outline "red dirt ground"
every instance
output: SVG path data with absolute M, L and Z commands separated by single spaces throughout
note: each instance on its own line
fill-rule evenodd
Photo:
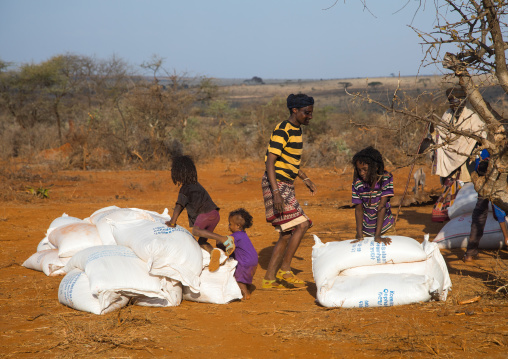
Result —
M 318 185 L 318 194 L 312 197 L 300 181 L 296 186 L 298 198 L 315 224 L 305 237 L 292 263 L 295 271 L 309 283 L 304 290 L 270 291 L 254 290 L 251 300 L 221 305 L 184 302 L 178 307 L 154 308 L 133 306 L 102 316 L 77 311 L 59 304 L 57 294 L 61 277 L 49 277 L 20 266 L 34 252 L 52 220 L 64 213 L 83 219 L 98 209 L 108 206 L 133 207 L 161 212 L 166 208 L 172 209 L 178 190 L 172 183 L 169 172 L 158 171 L 97 172 L 30 170 L 41 178 L 24 181 L 22 186 L 40 186 L 50 189 L 50 199 L 36 199 L 24 194 L 11 201 L 4 201 L 0 209 L 0 357 L 108 357 L 220 357 L 233 358 L 327 357 L 425 358 L 433 356 L 455 358 L 508 358 L 508 297 L 495 291 L 501 284 L 494 281 L 493 271 L 506 270 L 507 250 L 484 252 L 475 264 L 467 265 L 460 260 L 464 250 L 442 250 L 454 285 L 447 302 L 429 302 L 405 306 L 356 309 L 326 309 L 315 303 L 316 288 L 312 277 L 311 260 L 312 234 L 317 234 L 323 242 L 353 238 L 355 233 L 354 210 L 349 208 L 351 172 L 347 170 L 307 168 L 306 172 Z M 212 164 L 198 164 L 199 179 L 221 209 L 223 217 L 215 232 L 227 234 L 227 212 L 243 206 L 254 216 L 254 225 L 248 232 L 260 256 L 260 265 L 255 276 L 255 285 L 260 286 L 277 235 L 265 221 L 260 184 L 264 164 L 257 162 L 232 163 L 218 161 Z M 443 225 L 430 221 L 431 205 L 401 207 L 396 233 L 420 240 L 429 232 L 432 239 Z M 403 192 L 409 169 L 394 171 L 396 195 L 400 197 Z M 439 190 L 438 179 L 427 172 L 427 190 Z M 458 301 L 479 296 L 481 301 L 468 305 L 459 305 Z M 185 213 L 178 224 L 188 226 Z

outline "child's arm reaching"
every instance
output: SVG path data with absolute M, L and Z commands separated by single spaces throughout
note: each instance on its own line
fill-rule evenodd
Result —
M 381 199 L 378 205 L 377 219 L 375 236 L 374 240 L 379 243 L 383 243 L 387 245 L 391 244 L 391 238 L 387 237 L 382 238 L 381 236 L 381 232 L 385 215 L 386 213 L 386 204 L 388 200 L 389 197 L 385 196 L 386 197 L 381 197 Z
M 165 224 L 170 227 L 175 227 L 176 225 L 177 220 L 179 216 L 183 210 L 184 207 L 181 205 L 177 203 L 176 203 L 173 214 L 169 222 L 167 220 Z
M 226 254 L 229 255 L 234 251 L 235 247 L 234 242 L 234 238 L 231 236 L 223 236 L 201 228 L 194 226 L 192 229 L 192 233 L 194 236 L 216 240 L 218 243 L 222 243 L 226 248 Z
M 364 239 L 363 232 L 363 208 L 362 204 L 356 204 L 355 206 L 355 210 L 356 230 L 356 239 L 351 243 L 355 243 L 360 241 Z

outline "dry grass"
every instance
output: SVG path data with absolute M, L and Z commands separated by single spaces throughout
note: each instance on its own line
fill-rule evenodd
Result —
M 9 353 L 4 357 L 16 357 L 21 354 L 44 355 L 50 352 L 59 353 L 59 357 L 70 357 L 96 355 L 100 355 L 117 348 L 121 348 L 138 351 L 144 351 L 150 353 L 152 349 L 158 348 L 158 344 L 150 333 L 158 323 L 149 312 L 133 313 L 130 307 L 125 307 L 113 315 L 106 317 L 97 317 L 78 312 L 72 312 L 60 314 L 43 314 L 29 319 L 33 321 L 43 315 L 47 316 L 45 320 L 51 322 L 51 327 L 34 328 L 28 330 L 35 332 L 41 330 L 50 329 L 60 341 L 56 342 L 46 343 L 42 345 L 35 345 L 31 342 L 22 343 L 17 351 Z
M 55 190 L 55 198 L 30 206 L 9 201 L 0 212 L 7 220 L 1 223 L 0 296 L 0 358 L 63 357 L 208 357 L 212 353 L 220 353 L 224 357 L 291 357 L 306 358 L 314 355 L 324 357 L 426 358 L 430 357 L 465 358 L 504 358 L 508 344 L 508 298 L 504 290 L 496 291 L 506 276 L 507 250 L 497 252 L 485 251 L 478 262 L 470 267 L 459 261 L 464 249 L 442 250 L 450 272 L 453 287 L 447 302 L 432 302 L 395 307 L 351 309 L 321 307 L 315 303 L 316 288 L 313 284 L 310 260 L 312 240 L 303 241 L 292 265 L 311 283 L 307 289 L 279 292 L 255 290 L 250 301 L 220 305 L 183 302 L 179 307 L 155 308 L 133 306 L 102 316 L 72 310 L 58 303 L 57 294 L 61 277 L 48 277 L 20 266 L 24 259 L 31 255 L 50 221 L 63 212 L 80 217 L 88 216 L 92 210 L 113 204 L 141 208 L 147 205 L 158 211 L 169 201 L 160 199 L 162 192 L 152 189 L 154 181 L 167 184 L 163 196 L 176 198 L 177 188 L 170 183 L 170 175 L 158 176 L 153 173 L 112 173 L 101 171 L 80 174 L 65 172 L 38 172 L 44 183 L 60 181 Z M 264 222 L 262 203 L 259 199 L 259 176 L 254 176 L 256 165 L 235 163 L 199 167 L 207 188 L 213 185 L 215 196 L 225 213 L 241 205 L 251 206 L 256 223 L 249 233 L 260 254 L 260 266 L 254 284 L 259 285 L 276 237 Z M 322 241 L 346 239 L 354 231 L 351 210 L 339 208 L 340 203 L 348 198 L 350 172 L 341 177 L 342 168 L 314 172 L 321 189 L 319 198 L 301 197 L 310 204 L 305 209 L 316 221 L 312 231 L 324 233 Z M 430 221 L 408 222 L 422 219 L 422 213 L 430 213 L 431 206 L 424 206 L 419 213 L 407 210 L 397 228 L 418 233 L 424 230 L 438 231 Z M 18 178 L 12 169 L 12 180 L 32 179 L 37 172 L 20 174 Z M 128 201 L 108 201 L 117 193 L 121 194 L 130 191 Z M 479 301 L 462 305 L 458 302 L 481 296 Z M 146 191 L 130 190 L 129 184 L 141 185 Z M 226 230 L 226 224 L 220 223 L 218 233 Z M 422 223 L 426 223 L 425 229 L 413 229 Z M 74 196 L 75 185 L 79 185 L 79 191 Z M 248 169 L 247 181 L 241 181 Z

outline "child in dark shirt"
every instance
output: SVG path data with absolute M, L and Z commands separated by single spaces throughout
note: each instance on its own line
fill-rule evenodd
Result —
M 187 156 L 178 156 L 173 159 L 171 170 L 171 175 L 173 183 L 178 186 L 181 186 L 171 220 L 165 223 L 170 227 L 175 227 L 178 218 L 184 208 L 187 210 L 189 225 L 192 229 L 192 235 L 199 237 L 198 242 L 201 247 L 211 254 L 209 269 L 212 272 L 217 270 L 220 265 L 220 251 L 214 248 L 209 244 L 207 239 L 213 239 L 224 246 L 227 256 L 231 255 L 235 249 L 234 239 L 230 236 L 222 236 L 213 232 L 220 220 L 219 209 L 212 200 L 208 193 L 197 180 L 197 170 L 191 157 Z
M 258 265 L 258 255 L 251 241 L 245 231 L 245 229 L 252 227 L 252 216 L 245 209 L 241 208 L 229 213 L 229 228 L 232 233 L 231 235 L 234 239 L 235 245 L 235 250 L 231 257 L 235 259 L 238 263 L 235 271 L 234 276 L 241 290 L 244 299 L 250 299 L 250 295 L 251 293 L 249 288 L 251 284 Z

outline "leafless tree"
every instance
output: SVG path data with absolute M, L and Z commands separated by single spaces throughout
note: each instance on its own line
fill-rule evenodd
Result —
M 504 210 L 508 212 L 508 145 L 507 136 L 508 114 L 503 108 L 503 101 L 491 104 L 484 99 L 485 89 L 489 87 L 498 87 L 508 96 L 508 70 L 506 59 L 508 29 L 507 22 L 508 0 L 436 0 L 431 3 L 435 7 L 436 15 L 436 24 L 432 32 L 427 32 L 413 28 L 422 41 L 422 45 L 425 50 L 425 55 L 421 66 L 437 65 L 443 68 L 445 79 L 457 83 L 466 92 L 468 100 L 485 125 L 488 138 L 483 138 L 467 131 L 463 131 L 445 124 L 441 120 L 441 116 L 432 111 L 420 112 L 417 106 L 409 106 L 399 94 L 399 87 L 395 90 L 390 104 L 378 102 L 367 95 L 358 93 L 350 95 L 360 99 L 376 103 L 385 109 L 387 113 L 396 118 L 404 117 L 416 121 L 422 121 L 446 128 L 452 134 L 470 137 L 480 144 L 472 154 L 463 154 L 473 157 L 483 149 L 488 149 L 491 155 L 487 176 L 480 177 L 474 172 L 472 179 L 476 189 L 481 196 L 488 198 Z M 420 0 L 417 12 L 430 3 Z

